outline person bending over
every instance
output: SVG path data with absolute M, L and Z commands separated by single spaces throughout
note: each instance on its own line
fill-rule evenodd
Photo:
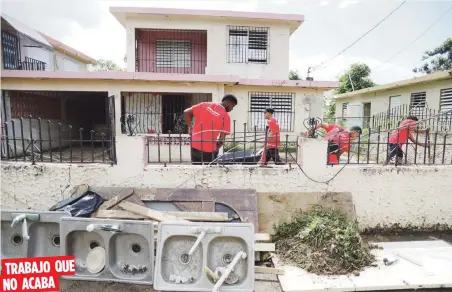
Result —
M 426 147 L 427 145 L 423 143 L 418 143 L 414 137 L 413 137 L 412 133 L 424 133 L 428 130 L 421 129 L 417 129 L 417 125 L 418 119 L 416 116 L 409 116 L 404 120 L 402 122 L 398 128 L 394 130 L 389 137 L 389 141 L 387 152 L 387 156 L 383 164 L 385 167 L 394 156 L 396 156 L 396 165 L 403 163 L 404 153 L 401 147 L 408 142 L 408 140 L 422 147 Z
M 321 123 L 315 129 L 323 128 L 326 132 L 324 138 L 328 140 L 327 157 L 327 163 L 330 165 L 334 165 L 339 163 L 340 156 L 345 152 L 349 152 L 351 147 L 351 143 L 357 139 L 362 133 L 361 127 L 357 126 L 351 127 L 349 131 L 345 130 L 340 126 L 335 124 Z M 309 135 L 311 131 L 307 131 L 307 135 Z
M 225 136 L 230 134 L 230 118 L 229 114 L 237 104 L 237 98 L 231 94 L 226 94 L 220 103 L 210 102 L 203 102 L 189 108 L 184 111 L 184 115 L 185 119 L 191 139 L 191 158 L 192 164 L 212 163 L 217 157 L 219 148 L 223 145 Z M 194 117 L 194 124 L 192 128 L 192 120 Z

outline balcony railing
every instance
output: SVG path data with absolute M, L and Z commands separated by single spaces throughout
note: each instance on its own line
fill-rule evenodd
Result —
M 38 71 L 45 71 L 47 67 L 47 65 L 46 63 L 29 57 L 25 57 L 25 61 L 21 62 L 21 70 Z

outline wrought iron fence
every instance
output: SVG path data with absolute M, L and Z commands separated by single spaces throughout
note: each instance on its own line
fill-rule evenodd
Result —
M 79 128 L 75 128 L 70 125 L 66 125 L 62 123 L 30 117 L 26 119 L 20 118 L 11 120 L 2 124 L 1 149 L 1 160 L 25 161 L 29 161 L 34 164 L 38 162 L 67 163 L 116 163 L 115 142 L 114 136 L 110 135 L 109 131 L 101 132 Z
M 159 133 L 186 134 L 188 130 L 183 117 L 183 111 L 187 108 L 199 103 L 212 100 L 212 95 L 204 93 L 181 94 L 173 93 L 126 92 L 125 92 L 122 95 L 122 114 L 121 119 L 122 129 L 122 133 L 126 134 L 130 136 L 137 134 L 155 134 Z
M 136 72 L 170 73 L 193 74 L 205 74 L 205 70 L 207 65 L 207 31 L 203 30 L 185 30 L 163 29 L 136 29 L 136 40 L 135 44 L 136 56 Z
M 338 164 L 383 164 L 386 160 L 387 164 L 402 165 L 448 165 L 452 164 L 452 133 L 436 131 L 427 131 L 424 133 L 413 132 L 414 142 L 408 140 L 404 141 L 398 138 L 395 140 L 390 138 L 392 134 L 399 136 L 403 130 L 383 130 L 381 127 L 375 130 L 373 129 L 364 129 L 363 133 L 360 137 L 353 141 L 346 138 L 346 142 L 341 144 L 340 138 L 336 143 L 329 144 L 337 147 L 329 148 L 329 151 L 343 148 L 349 150 L 342 154 L 339 158 Z M 328 164 L 337 164 L 332 162 L 332 159 L 328 155 Z M 425 144 L 425 147 L 418 145 L 418 143 Z M 423 129 L 417 126 L 416 131 Z M 399 144 L 392 142 L 403 141 Z
M 249 131 L 246 123 L 239 126 L 235 120 L 231 124 L 230 135 L 226 136 L 223 143 L 217 144 L 217 138 L 211 138 L 211 131 L 202 131 L 203 127 L 201 124 L 200 133 L 205 132 L 207 137 L 203 138 L 202 135 L 196 137 L 181 133 L 173 134 L 170 132 L 166 134 L 154 134 L 147 137 L 148 157 L 148 163 L 153 164 L 188 164 L 221 165 L 242 164 L 246 165 L 269 164 L 274 164 L 279 165 L 296 163 L 298 155 L 298 137 L 295 135 L 284 135 L 272 138 L 268 136 L 268 131 L 262 132 L 255 126 L 253 130 Z M 203 148 L 203 144 L 212 151 L 200 155 L 200 152 L 194 148 L 194 144 L 197 144 L 196 148 Z M 280 143 L 276 146 L 275 138 L 279 138 Z M 223 130 L 219 129 L 214 133 L 217 135 Z M 209 144 L 213 147 L 207 147 Z
M 25 61 L 22 61 L 21 64 L 21 70 L 40 71 L 44 71 L 47 69 L 47 65 L 46 63 L 29 57 L 25 57 Z

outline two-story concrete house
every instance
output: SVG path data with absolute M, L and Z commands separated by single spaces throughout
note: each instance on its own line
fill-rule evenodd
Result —
M 295 136 L 304 130 L 303 121 L 309 116 L 322 116 L 323 93 L 337 86 L 337 82 L 321 81 L 288 80 L 289 66 L 289 42 L 291 34 L 304 22 L 303 15 L 220 11 L 206 11 L 173 9 L 112 7 L 110 11 L 124 27 L 127 35 L 127 72 L 46 72 L 6 70 L 2 72 L 3 94 L 5 101 L 2 113 L 7 120 L 30 116 L 52 119 L 51 125 L 60 124 L 64 126 L 42 130 L 41 135 L 57 137 L 64 134 L 63 153 L 68 146 L 82 148 L 84 143 L 91 144 L 91 131 L 109 133 L 104 139 L 126 139 L 128 135 L 146 135 L 151 137 L 149 162 L 175 161 L 169 158 L 172 147 L 178 161 L 185 161 L 189 155 L 189 142 L 185 142 L 187 132 L 182 115 L 184 109 L 203 101 L 219 102 L 224 94 L 231 93 L 238 97 L 238 106 L 231 112 L 232 128 L 241 133 L 242 140 L 255 132 L 262 133 L 265 128 L 263 110 L 267 107 L 274 107 L 284 136 Z M 16 99 L 23 103 L 38 96 L 42 99 L 64 99 L 61 106 L 43 111 L 16 111 L 9 105 Z M 34 140 L 39 136 L 40 125 L 31 121 Z M 58 138 L 46 138 L 51 141 L 55 141 L 50 148 L 58 144 Z M 35 149 L 41 153 L 45 150 Z M 21 131 L 17 127 L 16 134 Z

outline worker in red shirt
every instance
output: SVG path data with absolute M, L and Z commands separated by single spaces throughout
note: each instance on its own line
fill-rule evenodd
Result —
M 261 162 L 262 165 L 267 165 L 270 160 L 273 160 L 277 164 L 285 164 L 281 160 L 279 155 L 280 139 L 280 129 L 278 121 L 272 117 L 275 111 L 271 108 L 267 108 L 264 113 L 264 116 L 267 122 L 267 126 L 266 128 L 267 134 L 266 144 L 264 147 L 264 151 L 262 155 Z
M 316 129 L 323 128 L 326 132 L 324 138 L 328 140 L 327 157 L 327 163 L 330 165 L 334 165 L 339 163 L 340 156 L 345 152 L 349 152 L 353 141 L 354 141 L 362 134 L 362 130 L 360 126 L 355 126 L 351 127 L 349 131 L 345 130 L 341 127 L 337 125 L 333 124 L 322 123 L 317 125 Z M 306 135 L 309 135 L 310 130 Z
M 226 94 L 220 103 L 210 102 L 203 102 L 189 108 L 184 111 L 184 115 L 191 137 L 191 157 L 192 164 L 212 163 L 217 157 L 219 148 L 223 145 L 225 136 L 230 134 L 230 117 L 228 113 L 237 105 L 237 100 L 235 96 L 231 94 Z M 192 126 L 192 118 L 195 119 L 193 129 Z
M 398 128 L 393 131 L 389 137 L 388 152 L 387 156 L 383 164 L 385 167 L 394 156 L 398 156 L 397 157 L 395 164 L 401 164 L 403 161 L 404 153 L 401 147 L 408 142 L 408 139 L 414 143 L 422 147 L 426 147 L 427 145 L 423 143 L 418 143 L 414 137 L 412 136 L 412 132 L 417 133 L 424 133 L 427 131 L 422 129 L 417 129 L 417 124 L 418 118 L 415 116 L 408 116 L 406 120 L 402 121 Z

